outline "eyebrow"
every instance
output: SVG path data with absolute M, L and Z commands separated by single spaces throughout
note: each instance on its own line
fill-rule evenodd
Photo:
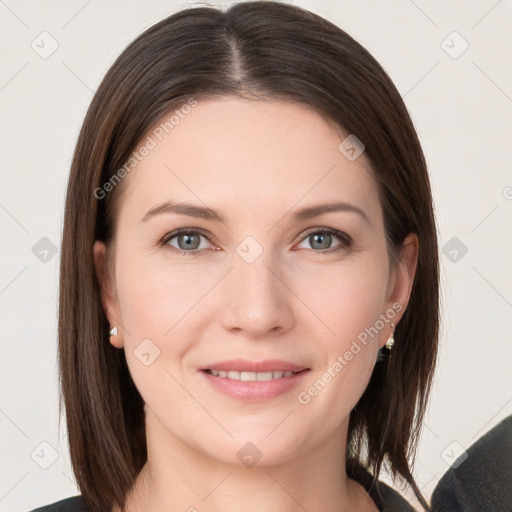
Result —
M 207 207 L 197 206 L 189 203 L 183 202 L 166 201 L 166 202 L 152 208 L 146 213 L 141 222 L 145 222 L 157 215 L 168 213 L 175 213 L 217 222 L 225 223 L 225 219 L 221 214 L 214 210 Z M 292 218 L 296 221 L 301 221 L 306 220 L 328 213 L 341 211 L 355 213 L 361 216 L 367 223 L 371 225 L 370 221 L 366 213 L 361 208 L 346 202 L 339 201 L 323 204 L 315 205 L 303 208 L 294 212 Z

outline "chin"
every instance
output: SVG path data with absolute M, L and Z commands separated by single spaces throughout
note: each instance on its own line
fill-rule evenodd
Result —
M 236 435 L 233 431 L 234 439 L 215 439 L 208 443 L 203 453 L 222 464 L 243 468 L 266 467 L 277 466 L 288 462 L 299 455 L 300 440 L 285 430 L 278 433 L 279 427 L 269 435 L 272 430 L 267 429 L 263 432 L 253 429 Z

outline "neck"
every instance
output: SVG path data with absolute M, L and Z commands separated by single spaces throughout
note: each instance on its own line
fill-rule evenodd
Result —
M 127 512 L 155 512 L 163 510 L 180 510 L 190 512 L 200 512 L 204 510 L 228 512 L 258 512 L 262 510 L 270 512 L 295 512 L 299 510 L 321 510 L 325 512 L 377 511 L 375 504 L 361 486 L 347 477 L 345 470 L 345 453 L 348 418 L 323 444 L 282 462 L 272 465 L 257 464 L 251 467 L 228 465 L 215 460 L 185 444 L 168 432 L 154 417 L 146 415 L 148 460 L 136 480 L 127 500 Z

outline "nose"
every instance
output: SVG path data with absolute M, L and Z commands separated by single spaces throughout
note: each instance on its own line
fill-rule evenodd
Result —
M 233 259 L 233 268 L 223 282 L 221 319 L 224 328 L 232 332 L 242 334 L 248 339 L 264 339 L 270 336 L 285 332 L 291 328 L 294 322 L 291 300 L 293 299 L 292 286 L 287 282 L 285 270 L 280 266 L 264 251 L 256 260 L 250 263 L 237 256 Z

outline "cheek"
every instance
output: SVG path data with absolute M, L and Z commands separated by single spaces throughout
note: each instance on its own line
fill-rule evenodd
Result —
M 307 303 L 311 310 L 317 312 L 322 322 L 316 322 L 323 329 L 318 329 L 316 337 L 320 355 L 318 361 L 317 370 L 308 383 L 301 390 L 298 400 L 310 411 L 329 418 L 325 429 L 334 428 L 339 422 L 355 405 L 366 388 L 374 368 L 377 355 L 379 337 L 386 333 L 385 323 L 381 319 L 384 309 L 388 275 L 385 261 L 376 252 L 373 256 L 359 259 L 338 267 L 327 274 L 321 271 L 302 279 L 298 294 L 302 296 L 309 290 Z
M 188 407 L 189 397 L 180 387 L 172 377 L 180 375 L 180 362 L 195 339 L 194 335 L 199 326 L 201 299 L 213 285 L 210 278 L 198 279 L 197 271 L 191 273 L 192 265 L 187 269 L 184 264 L 179 268 L 152 262 L 150 257 L 132 253 L 132 255 L 119 258 L 116 267 L 117 292 L 124 330 L 123 337 L 126 360 L 133 379 L 146 404 L 154 410 L 165 410 L 172 403 L 180 404 L 180 407 Z
M 199 270 L 192 262 L 187 265 L 172 265 L 160 258 L 153 262 L 150 257 L 141 256 L 137 258 L 129 257 L 119 261 L 116 276 L 118 283 L 118 295 L 120 308 L 125 327 L 133 341 L 147 337 L 162 341 L 172 338 L 173 332 L 180 330 L 189 317 L 196 313 L 196 306 L 200 306 L 201 300 L 215 283 L 215 277 L 204 268 Z
M 360 338 L 364 338 L 364 333 L 375 324 L 383 310 L 385 302 L 388 277 L 386 263 L 377 252 L 368 253 L 363 256 L 334 264 L 329 267 L 323 266 L 316 268 L 296 268 L 291 281 L 296 283 L 294 290 L 310 311 L 315 313 L 318 318 L 317 324 L 326 328 L 321 330 L 326 335 L 321 338 L 327 343 L 331 350 L 341 350 L 362 333 Z M 369 336 L 370 339 L 378 338 Z

